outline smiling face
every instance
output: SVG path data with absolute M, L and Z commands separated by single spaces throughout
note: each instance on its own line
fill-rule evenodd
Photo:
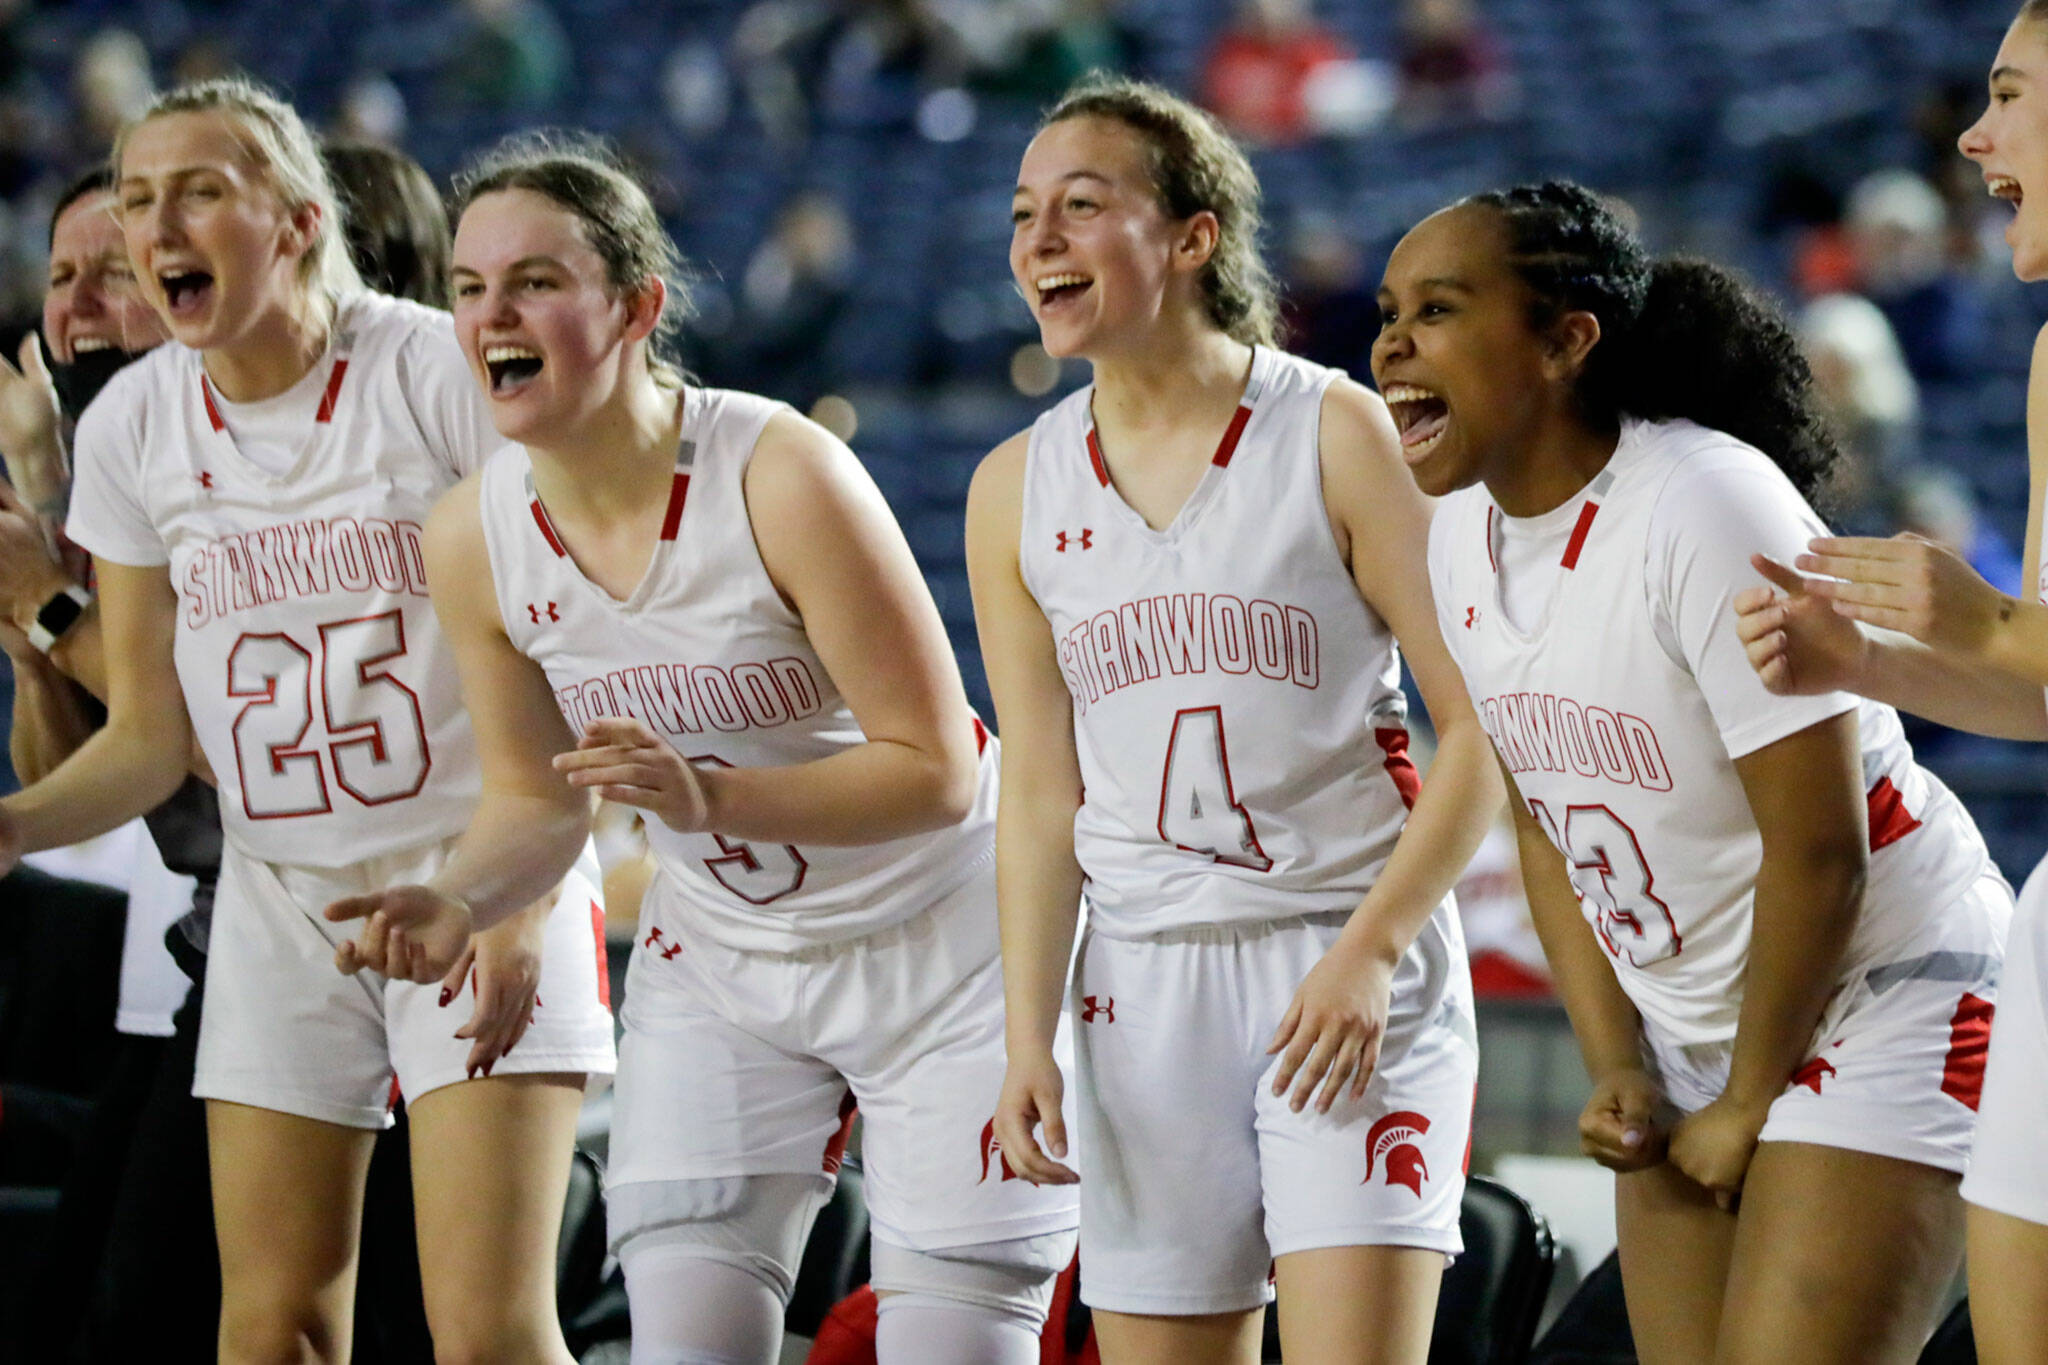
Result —
M 1556 374 L 1556 354 L 1530 322 L 1531 293 L 1510 265 L 1506 223 L 1497 209 L 1468 203 L 1441 210 L 1409 231 L 1391 255 L 1378 296 L 1382 327 L 1371 354 L 1372 373 L 1400 430 L 1404 456 L 1423 491 L 1435 497 L 1489 478 L 1509 465 L 1557 397 L 1552 388 L 1570 379 Z
M 293 311 L 305 289 L 298 263 L 312 243 L 319 210 L 288 208 L 249 149 L 232 113 L 207 110 L 157 115 L 133 130 L 123 146 L 115 199 L 123 235 L 143 293 L 177 341 L 202 351 L 234 344 L 261 318 L 275 311 Z
M 480 195 L 465 209 L 455 234 L 452 278 L 456 331 L 474 373 L 490 398 L 494 423 L 502 436 L 528 444 L 545 444 L 576 428 L 615 395 L 632 349 L 644 342 L 660 309 L 660 282 L 650 281 L 651 299 L 620 298 L 611 287 L 603 259 L 590 244 L 579 215 L 545 195 L 528 189 L 504 189 Z
M 1035 137 L 1024 155 L 1013 200 L 1013 233 L 1009 259 L 1014 280 L 1040 326 L 1042 346 L 1053 356 L 1095 358 L 1142 337 L 1166 310 L 1176 305 L 1200 309 L 1196 275 L 1209 252 L 1186 250 L 1187 224 L 1167 217 L 1147 170 L 1147 154 L 1141 135 L 1117 120 L 1083 116 L 1052 123 Z
M 48 288 L 43 303 L 43 336 L 57 363 L 72 364 L 80 355 L 110 348 L 132 353 L 148 350 L 165 339 L 164 326 L 141 293 L 113 212 L 114 195 L 104 190 L 86 193 L 65 208 L 54 223 L 51 239 Z
M 2015 215 L 2004 234 L 2013 251 L 2013 269 L 2018 278 L 2031 281 L 2048 278 L 2048 23 L 2021 17 L 2009 29 L 1994 60 L 1989 82 L 1989 102 L 1983 116 L 1958 139 L 1961 151 L 1981 167 L 1990 193 L 2015 205 Z

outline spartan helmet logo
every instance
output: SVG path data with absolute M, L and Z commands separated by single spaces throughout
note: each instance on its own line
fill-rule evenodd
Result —
M 1370 1183 L 1376 1163 L 1383 1169 L 1385 1184 L 1406 1186 L 1420 1198 L 1422 1185 L 1428 1178 L 1427 1166 L 1415 1141 L 1427 1133 L 1431 1125 L 1427 1116 L 1411 1111 L 1395 1111 L 1384 1116 L 1374 1123 L 1367 1134 L 1368 1166 L 1363 1183 Z
M 1017 1178 L 1006 1158 L 1002 1153 L 1000 1143 L 995 1134 L 992 1117 L 983 1127 L 980 1138 L 981 1174 L 977 1183 L 983 1183 L 989 1178 L 992 1162 L 1000 1170 L 999 1183 Z

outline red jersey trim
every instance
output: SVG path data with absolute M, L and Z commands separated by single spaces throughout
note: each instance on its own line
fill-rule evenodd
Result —
M 215 403 L 210 384 L 206 377 L 202 374 L 200 384 L 204 406 L 212 430 L 220 432 L 225 430 L 225 422 Z
M 679 470 L 673 476 L 668 502 L 659 538 L 663 541 L 673 541 L 676 537 L 686 501 L 691 475 Z
M 530 509 L 534 520 L 539 530 L 549 547 L 557 557 L 567 558 L 565 547 L 552 527 L 551 522 L 541 502 L 536 497 L 530 500 Z
M 1902 795 L 1896 788 L 1889 777 L 1883 777 L 1867 793 L 1869 851 L 1873 853 L 1901 839 L 1920 827 L 1921 823 L 1905 806 Z
M 1085 443 L 1093 470 L 1101 486 L 1108 487 L 1111 481 L 1103 459 L 1095 430 L 1091 423 L 1085 434 Z
M 1252 409 L 1246 405 L 1239 405 L 1212 459 L 1212 464 L 1220 468 L 1227 468 L 1234 454 L 1244 429 L 1252 414 Z
M 331 423 L 343 381 L 349 362 L 345 355 L 336 359 L 316 414 L 316 423 L 322 424 Z
M 1561 566 L 1567 570 L 1574 570 L 1600 505 L 1589 500 L 1582 509 L 1576 522 L 1561 559 Z

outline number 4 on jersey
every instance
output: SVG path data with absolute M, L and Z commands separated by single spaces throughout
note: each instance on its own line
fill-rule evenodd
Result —
M 1250 815 L 1236 800 L 1230 773 L 1220 705 L 1180 710 L 1175 717 L 1164 766 L 1158 828 L 1161 838 L 1183 850 L 1208 855 L 1216 861 L 1264 872 L 1274 865 L 1264 853 Z

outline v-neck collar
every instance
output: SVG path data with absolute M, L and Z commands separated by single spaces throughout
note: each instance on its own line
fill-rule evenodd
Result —
M 668 499 L 657 541 L 641 577 L 628 597 L 620 599 L 589 577 L 571 555 L 535 489 L 530 454 L 524 477 L 524 489 L 533 521 L 550 552 L 564 563 L 591 591 L 616 608 L 629 612 L 638 610 L 655 591 L 679 534 L 694 467 L 696 448 L 688 409 L 689 390 L 678 399 L 683 409 L 681 436 L 669 488 Z
M 1622 436 L 1608 462 L 1580 493 L 1556 509 L 1528 521 L 1554 515 L 1575 504 L 1579 505 L 1555 574 L 1543 597 L 1542 605 L 1528 629 L 1519 628 L 1505 606 L 1505 593 L 1500 571 L 1501 536 L 1506 515 L 1489 495 L 1484 526 L 1485 550 L 1492 573 L 1491 592 L 1493 610 L 1503 629 L 1517 644 L 1528 645 L 1545 638 L 1557 604 L 1571 582 L 1602 505 L 1623 471 L 1635 458 L 1629 425 L 1624 424 Z
M 1126 520 L 1132 529 L 1157 542 L 1171 542 L 1182 536 L 1216 497 L 1270 374 L 1273 353 L 1269 348 L 1255 345 L 1248 377 L 1239 403 L 1198 483 L 1165 527 L 1156 528 L 1123 497 L 1112 481 L 1101 450 L 1092 409 L 1092 387 L 1084 411 L 1084 442 L 1093 473 L 1116 514 Z
M 354 325 L 344 316 L 348 306 L 339 302 L 336 307 L 325 355 L 329 368 L 311 430 L 299 446 L 289 469 L 274 473 L 243 453 L 224 416 L 201 357 L 199 363 L 198 386 L 207 422 L 217 441 L 246 475 L 273 487 L 296 484 L 305 472 L 315 450 L 331 426 L 336 413 L 355 340 Z M 318 362 L 284 393 L 304 383 L 319 366 Z

